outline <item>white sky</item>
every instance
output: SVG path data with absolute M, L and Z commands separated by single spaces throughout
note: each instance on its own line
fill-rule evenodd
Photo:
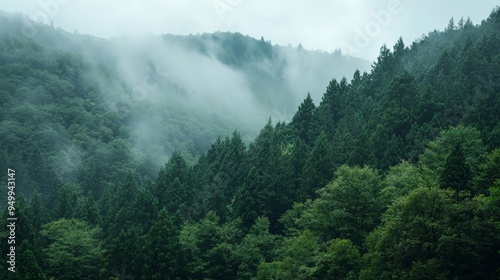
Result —
M 21 12 L 36 20 L 53 22 L 55 26 L 71 32 L 76 30 L 80 33 L 93 35 L 106 38 L 127 34 L 143 33 L 150 34 L 170 33 L 183 35 L 219 31 L 239 32 L 259 39 L 263 35 L 265 39 L 281 45 L 291 44 L 296 47 L 300 42 L 307 49 L 331 51 L 336 49 L 349 50 L 351 54 L 373 61 L 377 57 L 380 47 L 384 42 L 391 48 L 401 35 L 407 45 L 424 34 L 435 29 L 443 30 L 452 16 L 457 23 L 460 17 L 469 18 L 476 24 L 487 18 L 495 6 L 500 4 L 499 0 L 484 0 L 478 1 L 462 0 L 458 1 L 446 0 L 441 1 L 421 0 L 307 0 L 299 1 L 269 0 L 98 0 L 1 0 L 0 10 Z M 381 13 L 391 16 L 376 20 L 374 14 Z

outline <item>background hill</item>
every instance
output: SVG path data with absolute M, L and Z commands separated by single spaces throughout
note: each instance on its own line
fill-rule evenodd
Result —
M 192 164 L 219 137 L 227 137 L 237 128 L 246 143 L 256 136 L 260 127 L 271 117 L 276 120 L 290 120 L 295 109 L 308 92 L 320 97 L 325 83 L 333 77 L 341 78 L 357 69 L 367 70 L 370 64 L 366 61 L 342 55 L 273 45 L 268 41 L 251 38 L 238 33 L 221 33 L 183 36 L 165 35 L 128 38 L 122 37 L 108 40 L 68 32 L 32 22 L 18 14 L 1 13 L 0 20 L 2 83 L 0 88 L 2 104 L 2 153 L 10 155 L 2 160 L 2 166 L 15 165 L 27 176 L 28 195 L 42 184 L 47 188 L 55 178 L 63 182 L 76 182 L 96 162 L 116 162 L 103 171 L 109 180 L 121 178 L 127 170 L 136 170 L 152 179 L 176 149 Z M 34 158 L 42 159 L 47 172 L 43 177 L 29 173 L 42 162 L 33 162 Z

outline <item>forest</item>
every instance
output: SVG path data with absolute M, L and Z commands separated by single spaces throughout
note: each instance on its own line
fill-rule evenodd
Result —
M 383 45 L 370 71 L 354 71 L 349 78 L 331 78 L 317 104 L 310 93 L 303 99 L 290 120 L 276 120 L 268 115 L 258 117 L 268 119 L 254 138 L 239 131 L 228 132 L 228 120 L 212 114 L 211 122 L 189 114 L 191 107 L 163 110 L 146 102 L 128 102 L 134 92 L 111 66 L 114 62 L 96 63 L 94 58 L 51 47 L 43 42 L 3 34 L 0 41 L 0 171 L 2 216 L 0 223 L 3 255 L 10 254 L 9 236 L 8 169 L 15 170 L 16 274 L 8 271 L 9 262 L 0 262 L 1 279 L 404 279 L 500 279 L 500 10 L 498 6 L 478 25 L 467 19 L 451 20 L 443 31 L 434 30 L 407 46 L 401 37 L 392 47 Z M 232 67 L 243 67 L 249 61 L 272 54 L 271 43 L 229 34 L 214 34 L 212 38 L 238 38 L 240 46 L 247 46 L 245 53 L 223 53 L 219 58 Z M 151 115 L 153 140 L 146 141 L 132 125 L 136 116 Z M 151 157 L 167 147 L 173 150 L 158 171 Z M 208 34 L 182 38 L 202 43 Z M 178 40 L 166 35 L 164 40 Z M 205 51 L 201 43 L 197 51 Z

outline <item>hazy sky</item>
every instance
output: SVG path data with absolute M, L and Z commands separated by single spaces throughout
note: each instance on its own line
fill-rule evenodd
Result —
M 453 16 L 457 22 L 460 17 L 470 17 L 475 24 L 488 17 L 493 8 L 500 4 L 498 0 L 471 1 L 467 0 L 456 1 L 446 0 L 441 1 L 421 0 L 322 0 L 294 1 L 276 0 L 270 1 L 256 0 L 75 0 L 1 0 L 0 10 L 11 11 L 19 11 L 38 21 L 49 22 L 68 31 L 94 35 L 107 38 L 123 34 L 140 33 L 154 33 L 191 34 L 220 31 L 235 31 L 258 38 L 262 37 L 280 45 L 291 44 L 296 47 L 300 42 L 306 49 L 318 49 L 328 51 L 339 49 L 349 52 L 353 55 L 375 61 L 382 43 L 392 47 L 399 36 L 403 36 L 406 44 L 435 29 L 442 30 Z

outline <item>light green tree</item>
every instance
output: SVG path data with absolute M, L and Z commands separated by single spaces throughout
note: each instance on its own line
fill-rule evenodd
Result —
M 294 208 L 303 210 L 292 210 L 285 214 L 282 220 L 288 226 L 294 227 L 299 230 L 309 230 L 325 242 L 331 239 L 338 238 L 342 238 L 349 239 L 359 246 L 362 243 L 365 237 L 378 223 L 385 206 L 385 204 L 381 199 L 381 191 L 383 187 L 383 183 L 376 170 L 368 167 L 350 167 L 343 165 L 335 173 L 336 179 L 325 187 L 318 190 L 319 198 L 312 201 L 307 201 L 303 204 L 295 204 Z M 288 229 L 293 232 L 295 229 Z
M 465 159 L 465 163 L 470 167 L 473 174 L 477 172 L 480 164 L 484 159 L 486 155 L 486 148 L 482 142 L 480 132 L 476 129 L 472 127 L 459 125 L 460 126 L 450 128 L 441 132 L 437 139 L 429 143 L 428 147 L 420 157 L 420 163 L 424 169 L 426 174 L 438 181 L 445 168 L 447 158 L 458 143 L 460 145 Z
M 48 266 L 46 270 L 47 274 L 58 279 L 99 279 L 100 265 L 102 261 L 103 251 L 101 244 L 98 238 L 101 231 L 99 227 L 93 227 L 83 221 L 75 219 L 63 219 L 65 218 L 44 225 L 40 234 L 50 240 L 49 244 L 44 251 Z

